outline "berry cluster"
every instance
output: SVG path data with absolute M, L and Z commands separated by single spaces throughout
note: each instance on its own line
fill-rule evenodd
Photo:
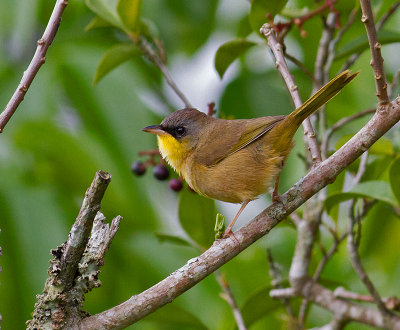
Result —
M 145 174 L 146 170 L 149 166 L 153 166 L 153 174 L 156 179 L 162 181 L 167 180 L 170 174 L 168 168 L 166 167 L 163 159 L 160 159 L 160 163 L 155 162 L 155 157 L 160 155 L 158 150 L 148 150 L 139 152 L 139 156 L 151 156 L 146 162 L 136 161 L 133 164 L 131 169 L 134 174 L 138 176 L 141 176 Z M 183 186 L 182 182 L 182 178 L 172 178 L 169 182 L 169 188 L 177 192 L 181 190 Z

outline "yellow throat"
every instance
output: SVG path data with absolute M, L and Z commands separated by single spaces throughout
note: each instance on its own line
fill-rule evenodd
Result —
M 157 137 L 159 149 L 162 156 L 175 170 L 177 172 L 181 175 L 182 167 L 184 159 L 187 155 L 184 144 L 178 141 L 173 137 L 169 135 L 161 135 L 163 136 L 158 135 Z

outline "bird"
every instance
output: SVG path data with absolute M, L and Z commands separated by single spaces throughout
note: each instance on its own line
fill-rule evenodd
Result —
M 353 74 L 347 70 L 338 75 L 326 84 L 299 107 L 288 115 L 269 116 L 246 119 L 221 119 L 210 116 L 194 108 L 187 108 L 176 111 L 164 118 L 160 124 L 144 127 L 142 131 L 157 135 L 159 151 L 162 156 L 178 174 L 182 176 L 193 190 L 206 197 L 230 203 L 241 204 L 241 207 L 227 228 L 223 237 L 231 236 L 233 225 L 248 203 L 256 199 L 262 194 L 273 189 L 272 196 L 272 201 L 280 201 L 278 192 L 279 176 L 287 158 L 294 145 L 293 140 L 294 135 L 302 122 L 337 94 L 351 81 L 355 78 L 358 72 Z

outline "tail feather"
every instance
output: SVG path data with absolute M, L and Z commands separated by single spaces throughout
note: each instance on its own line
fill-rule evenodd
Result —
M 358 72 L 352 74 L 348 69 L 334 78 L 325 85 L 312 96 L 304 103 L 290 114 L 288 116 L 285 121 L 291 122 L 294 121 L 300 126 L 303 121 L 308 117 L 331 99 L 336 95 L 351 81 L 357 76 Z

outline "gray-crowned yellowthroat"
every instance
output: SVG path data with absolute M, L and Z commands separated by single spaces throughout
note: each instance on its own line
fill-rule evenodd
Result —
M 226 230 L 225 235 L 230 234 L 234 223 L 249 201 L 256 199 L 259 195 L 275 187 L 272 199 L 278 198 L 277 191 L 280 172 L 293 146 L 292 138 L 303 121 L 333 97 L 358 74 L 346 70 L 331 80 L 311 97 L 301 106 L 288 115 L 274 116 L 245 119 L 228 120 L 211 117 L 195 109 L 189 108 L 177 111 L 168 116 L 158 125 L 145 127 L 143 131 L 157 135 L 160 153 L 168 162 L 187 182 L 198 193 L 207 197 L 231 203 L 242 203 L 242 206 Z

